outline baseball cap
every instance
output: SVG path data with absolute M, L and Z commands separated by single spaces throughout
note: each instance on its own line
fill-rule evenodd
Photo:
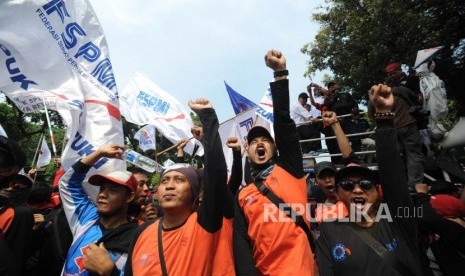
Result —
M 303 92 L 299 94 L 298 98 L 308 99 L 309 97 L 307 93 Z
M 2 152 L 12 158 L 4 160 L 10 160 L 8 164 L 3 164 L 7 166 L 10 165 L 15 165 L 19 167 L 19 168 L 23 168 L 26 163 L 27 158 L 24 152 L 19 144 L 15 141 L 4 136 L 0 136 L 0 152 Z
M 89 179 L 89 184 L 97 186 L 101 186 L 104 182 L 108 181 L 112 183 L 128 187 L 132 192 L 136 192 L 137 188 L 137 182 L 135 178 L 131 172 L 127 171 L 113 171 L 109 173 L 98 174 L 92 175 Z
M 274 139 L 272 137 L 270 133 L 266 128 L 260 126 L 256 126 L 252 128 L 251 128 L 248 133 L 247 136 L 247 143 L 250 144 L 253 139 L 257 137 L 265 137 L 267 138 L 274 143 Z
M 181 173 L 186 177 L 191 187 L 193 195 L 194 200 L 197 200 L 200 193 L 202 180 L 200 175 L 196 169 L 192 166 L 188 164 L 184 163 L 175 163 L 167 168 L 163 171 L 162 175 L 164 175 L 169 172 L 174 171 Z
M 366 167 L 359 164 L 354 163 L 350 163 L 343 168 L 337 171 L 335 178 L 335 181 L 336 185 L 341 181 L 347 177 L 350 176 L 357 176 L 371 180 L 375 181 L 377 180 L 376 173 L 370 169 Z
M 318 163 L 317 163 L 314 168 L 315 176 L 318 177 L 324 171 L 329 171 L 334 175 L 336 174 L 337 170 L 333 163 L 332 163 L 328 161 L 323 161 Z

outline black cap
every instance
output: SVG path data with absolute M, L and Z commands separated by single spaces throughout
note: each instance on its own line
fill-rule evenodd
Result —
M 335 175 L 337 171 L 337 170 L 333 163 L 332 163 L 328 161 L 324 161 L 317 163 L 314 168 L 315 176 L 318 177 L 324 171 L 329 171 L 333 174 Z
M 251 129 L 250 130 L 247 135 L 247 141 L 249 145 L 253 139 L 257 137 L 265 137 L 267 138 L 274 143 L 274 140 L 269 132 L 266 128 L 260 126 L 256 126 Z
M 27 159 L 25 153 L 17 142 L 4 136 L 0 136 L 0 152 L 2 152 L 6 154 L 9 158 L 5 160 L 10 160 L 8 164 L 3 164 L 6 165 L 15 165 L 19 167 L 20 169 L 24 167 Z
M 299 94 L 298 98 L 308 99 L 309 97 L 307 93 L 303 92 Z
M 336 184 L 337 184 L 348 176 L 359 176 L 370 180 L 377 181 L 377 176 L 376 172 L 366 167 L 362 166 L 361 165 L 352 163 L 341 169 L 336 173 L 335 180 Z

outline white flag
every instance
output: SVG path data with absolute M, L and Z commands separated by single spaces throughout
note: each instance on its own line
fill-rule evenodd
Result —
M 91 6 L 87 0 L 30 0 L 26 1 L 4 0 L 0 2 L 0 89 L 24 112 L 43 111 L 43 98 L 48 108 L 59 112 L 68 126 L 69 141 L 61 157 L 65 171 L 79 159 L 91 153 L 99 146 L 114 143 L 123 144 L 123 133 L 117 91 L 105 37 Z M 127 168 L 123 160 L 103 158 L 92 169 L 90 175 L 97 170 L 108 171 Z M 95 194 L 99 190 L 94 186 L 84 185 L 89 195 Z
M 0 123 L 0 135 L 6 137 L 8 137 L 5 131 L 1 125 Z
M 138 140 L 139 142 L 139 147 L 144 151 L 146 151 L 150 149 L 156 149 L 156 145 L 155 132 L 156 132 L 155 127 L 150 125 L 147 125 L 142 128 L 138 130 L 134 136 L 134 138 Z
M 50 163 L 52 155 L 45 138 L 43 139 L 42 140 L 40 150 L 38 156 L 36 167 L 39 168 L 46 166 Z
M 257 114 L 267 121 L 272 124 L 274 123 L 273 110 L 273 103 L 270 88 L 268 88 L 265 92 L 259 104 L 259 106 L 256 111 Z
M 138 125 L 142 125 L 149 124 L 155 126 L 161 134 L 175 144 L 182 139 L 188 139 L 192 137 L 191 130 L 193 123 L 190 117 L 188 109 L 183 106 L 175 97 L 163 90 L 146 76 L 138 71 L 133 77 L 120 95 L 121 113 L 128 121 Z M 192 154 L 195 143 L 195 138 L 189 141 L 184 149 L 187 153 Z

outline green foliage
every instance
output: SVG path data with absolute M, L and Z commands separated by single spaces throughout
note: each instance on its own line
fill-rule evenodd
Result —
M 366 91 L 373 85 L 385 81 L 385 67 L 392 58 L 408 66 L 413 66 L 418 50 L 442 45 L 446 46 L 436 60 L 436 74 L 445 82 L 449 98 L 455 99 L 459 103 L 464 103 L 465 94 L 461 80 L 465 73 L 465 2 L 461 0 L 442 1 L 434 0 L 327 0 L 327 5 L 321 8 L 320 12 L 313 14 L 313 20 L 321 24 L 321 28 L 313 41 L 307 44 L 302 48 L 302 52 L 310 56 L 307 70 L 305 75 L 310 77 L 318 70 L 330 69 L 342 85 L 351 88 L 354 96 L 359 100 L 367 99 Z M 458 107 L 460 115 L 464 114 L 462 108 Z

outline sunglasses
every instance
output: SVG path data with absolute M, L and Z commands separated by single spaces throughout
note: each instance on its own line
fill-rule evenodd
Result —
M 374 184 L 371 180 L 361 180 L 357 182 L 357 181 L 348 180 L 344 180 L 340 182 L 339 182 L 337 186 L 342 188 L 343 190 L 348 191 L 353 191 L 355 187 L 355 184 L 359 183 L 358 184 L 363 191 L 368 191 L 374 188 L 375 185 Z

